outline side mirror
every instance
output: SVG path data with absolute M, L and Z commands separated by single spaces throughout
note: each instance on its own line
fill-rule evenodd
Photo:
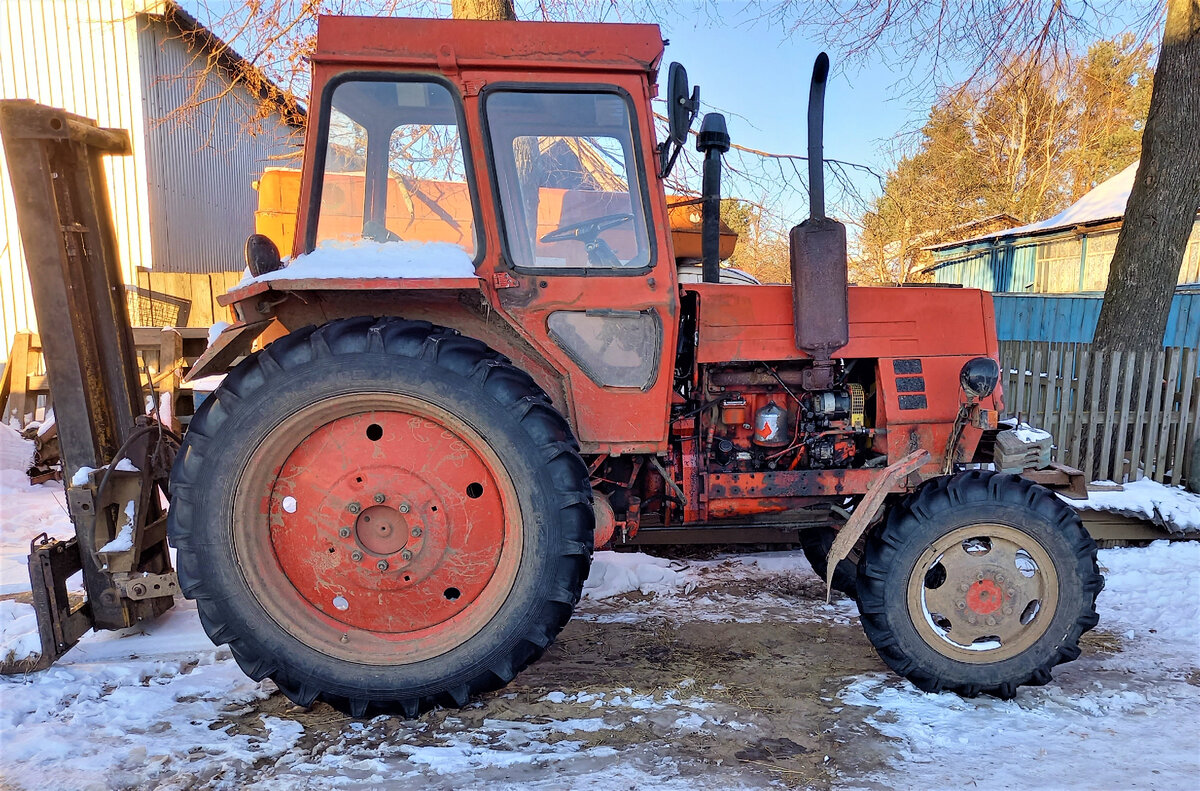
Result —
M 667 83 L 668 125 L 668 139 L 659 146 L 659 178 L 665 178 L 673 167 L 679 152 L 687 141 L 689 130 L 698 112 L 700 104 L 699 98 L 700 94 L 698 86 L 693 89 L 690 95 L 686 69 L 677 62 L 672 62 L 669 67 Z
M 275 243 L 265 235 L 256 233 L 249 236 L 246 243 L 245 254 L 246 265 L 254 277 L 278 270 L 282 267 L 282 263 L 280 253 Z

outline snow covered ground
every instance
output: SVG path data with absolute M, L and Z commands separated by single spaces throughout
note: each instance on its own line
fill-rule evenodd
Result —
M 181 600 L 163 619 L 134 629 L 89 636 L 50 670 L 25 677 L 0 677 L 0 789 L 111 789 L 562 788 L 679 790 L 757 788 L 1192 788 L 1200 774 L 1200 749 L 1193 734 L 1200 723 L 1200 544 L 1161 542 L 1146 548 L 1101 551 L 1108 583 L 1099 601 L 1102 625 L 1088 637 L 1082 659 L 1058 669 L 1049 686 L 1024 690 L 1012 701 L 923 694 L 886 672 L 862 636 L 853 604 L 843 599 L 826 606 L 821 585 L 797 551 L 689 560 L 600 552 L 577 615 L 550 652 L 509 687 L 457 711 L 436 710 L 414 721 L 384 716 L 358 722 L 323 705 L 296 711 L 268 682 L 254 683 L 242 675 L 226 650 L 209 644 L 191 603 Z M 0 602 L 4 650 L 28 646 L 31 610 L 18 593 L 29 587 L 20 559 L 36 532 L 69 533 L 59 484 L 29 487 L 16 476 L 0 471 L 0 590 L 10 595 Z M 19 470 L 25 446 L 8 428 L 0 428 L 0 467 Z

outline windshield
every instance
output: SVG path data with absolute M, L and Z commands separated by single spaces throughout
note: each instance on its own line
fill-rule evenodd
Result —
M 474 257 L 477 248 L 473 204 L 465 170 L 456 103 L 449 90 L 440 83 L 371 79 L 338 82 L 331 95 L 316 242 L 329 240 L 350 241 L 369 239 L 380 242 L 410 241 L 454 243 Z
M 517 267 L 564 268 L 644 268 L 651 263 L 646 219 L 628 102 L 613 92 L 495 91 L 486 97 L 486 114 L 493 151 L 509 255 Z

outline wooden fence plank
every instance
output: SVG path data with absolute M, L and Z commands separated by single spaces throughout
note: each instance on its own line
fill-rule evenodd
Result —
M 1103 379 L 1105 386 L 1103 428 L 1097 428 L 1097 433 L 1100 437 L 1098 477 L 1113 480 L 1120 480 L 1113 473 L 1111 464 L 1112 456 L 1111 447 L 1113 436 L 1113 418 L 1115 418 L 1115 411 L 1119 378 L 1121 371 L 1122 353 L 1118 350 L 1112 352 Z
M 1028 402 L 1025 391 L 1026 384 L 1027 356 L 1027 348 L 1025 343 L 1021 343 L 1019 347 L 1017 370 L 1016 403 L 1014 406 L 1015 414 L 1023 415 Z
M 1041 343 L 1035 345 L 1032 351 L 1030 369 L 1032 373 L 1030 380 L 1031 391 L 1027 409 L 1028 415 L 1026 419 L 1030 424 L 1040 428 L 1037 421 L 1043 394 L 1043 384 L 1048 377 L 1041 376 L 1044 371 L 1043 362 L 1045 358 Z
M 1120 400 L 1117 408 L 1118 416 L 1114 452 L 1113 481 L 1124 482 L 1127 474 L 1126 470 L 1131 457 L 1129 448 L 1130 408 L 1133 392 L 1133 382 L 1138 356 L 1136 352 L 1131 352 L 1124 355 L 1120 388 Z
M 1154 353 L 1143 350 L 1137 354 L 1138 363 L 1137 390 L 1138 396 L 1137 405 L 1134 415 L 1134 429 L 1129 451 L 1130 455 L 1130 477 L 1133 481 L 1143 477 L 1144 473 L 1140 463 L 1147 422 L 1150 394 L 1150 377 L 1153 364 Z
M 1059 369 L 1059 357 L 1058 344 L 1049 344 L 1047 362 L 1045 368 L 1047 373 L 1045 395 L 1040 413 L 1040 417 L 1037 426 L 1048 431 L 1052 431 L 1052 417 L 1056 408 L 1058 389 L 1061 383 L 1061 373 Z
M 1074 395 L 1074 406 L 1072 418 L 1072 428 L 1069 436 L 1070 448 L 1067 465 L 1078 468 L 1082 468 L 1083 462 L 1083 436 L 1085 424 L 1087 384 L 1089 380 L 1089 365 L 1091 361 L 1091 347 L 1082 347 L 1080 355 L 1077 361 L 1077 369 L 1078 375 Z
M 1067 465 L 1067 447 L 1070 435 L 1068 431 L 1068 420 L 1071 414 L 1072 400 L 1075 378 L 1075 361 L 1077 353 L 1077 344 L 1062 344 L 1062 354 L 1061 358 L 1062 378 L 1060 382 L 1061 392 L 1058 409 L 1057 420 L 1057 427 L 1054 438 L 1057 447 L 1056 462 Z
M 1155 470 L 1155 481 L 1166 482 L 1169 469 L 1167 452 L 1173 420 L 1177 418 L 1177 411 L 1175 407 L 1179 384 L 1181 348 L 1168 348 L 1167 353 L 1167 367 L 1168 373 L 1164 386 L 1162 420 L 1156 443 Z
M 1186 469 L 1190 461 L 1188 435 L 1189 422 L 1199 418 L 1192 405 L 1192 396 L 1197 374 L 1197 349 L 1183 349 L 1183 359 L 1179 419 L 1173 440 L 1173 473 L 1170 483 L 1181 486 L 1187 477 L 1197 475 L 1199 471 Z
M 1092 366 L 1089 383 L 1088 394 L 1089 407 L 1082 437 L 1084 445 L 1084 464 L 1082 468 L 1086 475 L 1091 476 L 1089 480 L 1095 479 L 1096 445 L 1093 435 L 1098 432 L 1094 431 L 1099 415 L 1100 397 L 1105 371 L 1104 367 L 1105 353 L 1099 350 L 1092 350 Z
M 1157 479 L 1154 464 L 1156 458 L 1155 449 L 1155 442 L 1161 422 L 1164 384 L 1164 368 L 1166 356 L 1160 353 L 1152 355 L 1152 372 L 1149 384 L 1149 410 L 1145 436 L 1143 441 L 1141 457 L 1145 476 Z

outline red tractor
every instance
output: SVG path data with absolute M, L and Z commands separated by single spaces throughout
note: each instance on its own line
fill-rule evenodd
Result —
M 196 601 L 205 630 L 255 679 L 269 677 L 299 705 L 321 699 L 358 715 L 386 707 L 412 714 L 436 702 L 461 706 L 477 693 L 501 687 L 542 654 L 573 614 L 596 547 L 662 543 L 799 541 L 820 573 L 856 596 L 866 633 L 888 665 L 923 689 L 1012 696 L 1019 685 L 1046 683 L 1055 664 L 1076 658 L 1102 585 L 1092 541 L 1071 508 L 1026 476 L 985 470 L 999 412 L 997 345 L 990 294 L 960 287 L 847 287 L 844 227 L 823 215 L 820 127 L 827 58 L 818 59 L 810 102 L 811 217 L 792 231 L 792 285 L 721 283 L 720 156 L 730 145 L 722 117 L 706 115 L 696 140 L 705 157 L 700 282 L 682 282 L 676 266 L 697 263 L 673 241 L 664 179 L 688 137 L 699 100 L 675 64 L 666 83 L 670 132 L 657 144 L 652 106 L 663 45 L 657 26 L 321 18 L 313 62 L 312 103 L 289 267 L 266 236 L 247 244 L 252 277 L 223 298 L 236 314 L 191 375 L 228 374 L 195 414 L 171 473 L 168 526 L 182 592 Z

